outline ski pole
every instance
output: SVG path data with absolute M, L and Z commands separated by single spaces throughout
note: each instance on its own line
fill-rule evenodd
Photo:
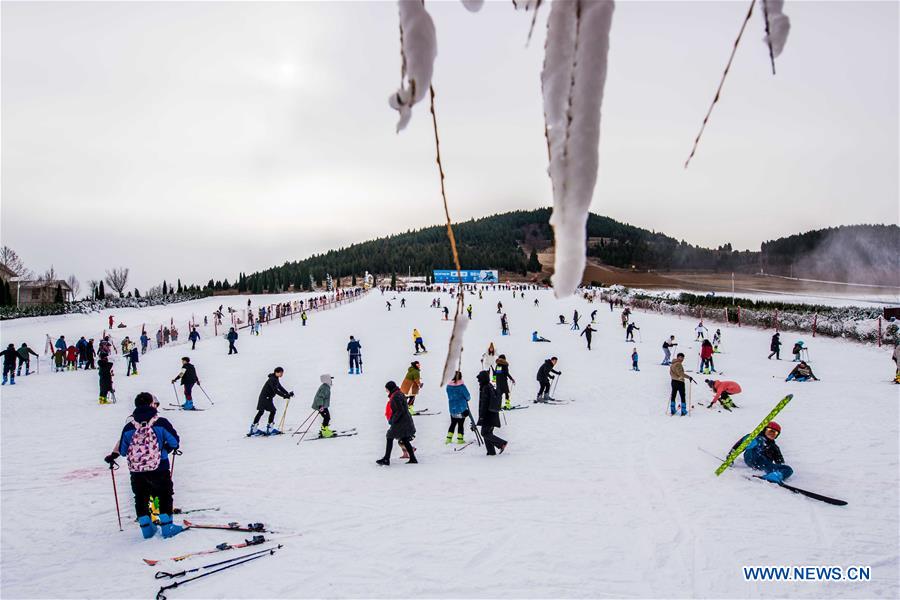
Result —
M 206 393 L 204 387 L 203 389 L 199 382 L 197 384 L 203 393 L 207 398 L 212 406 L 214 406 L 214 403 L 207 393 Z
M 285 407 L 282 416 L 280 420 L 278 429 L 283 432 L 284 430 L 284 424 L 287 412 L 290 402 L 290 398 L 287 398 Z
M 210 575 L 254 560 L 259 559 L 271 554 L 275 554 L 273 549 L 270 554 L 261 554 L 238 561 L 233 562 L 227 565 L 187 579 L 165 586 L 161 587 L 156 596 L 156 600 L 166 600 L 165 591 Z
M 181 450 L 179 449 L 175 449 L 172 453 L 172 463 L 170 473 L 170 477 L 174 478 L 175 457 L 182 454 Z
M 116 483 L 115 479 L 114 470 L 118 468 L 118 467 L 114 461 L 110 463 L 110 470 L 113 488 L 119 527 L 120 532 L 123 531 L 121 519 L 121 516 L 117 493 Z
M 176 385 L 173 381 L 172 385 L 173 387 L 173 392 L 175 396 L 176 402 L 177 404 L 181 404 L 177 391 Z
M 306 430 L 302 433 L 297 443 L 298 446 L 301 443 L 308 432 L 312 427 L 317 419 L 314 417 L 320 414 L 318 411 L 315 411 L 316 415 L 314 415 L 312 420 L 310 420 L 309 425 Z
M 308 423 L 309 419 L 313 418 L 314 416 L 318 411 L 314 409 L 307 418 L 305 418 L 303 422 L 297 427 L 292 435 L 295 435 L 300 432 L 301 429 Z
M 228 563 L 237 561 L 261 554 L 273 553 L 277 550 L 282 548 L 284 544 L 280 544 L 273 548 L 255 551 L 244 555 L 209 564 L 175 573 L 170 573 L 162 571 L 155 572 L 155 579 L 172 579 L 184 576 L 188 573 L 196 572 L 202 569 L 208 569 Z
M 561 377 L 561 373 L 556 376 L 553 387 L 553 389 L 550 395 L 551 399 L 555 399 L 555 391 L 558 385 L 559 380 Z

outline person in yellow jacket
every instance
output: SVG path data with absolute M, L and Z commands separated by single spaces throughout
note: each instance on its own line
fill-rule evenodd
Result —
M 427 352 L 427 351 L 424 345 L 422 336 L 418 329 L 414 329 L 412 336 L 414 341 L 415 347 L 415 353 L 418 354 Z
M 407 397 L 407 402 L 410 413 L 415 414 L 414 406 L 415 399 L 423 385 L 420 378 L 420 363 L 417 361 L 412 361 L 408 369 L 405 377 L 401 384 L 400 389 L 403 394 Z

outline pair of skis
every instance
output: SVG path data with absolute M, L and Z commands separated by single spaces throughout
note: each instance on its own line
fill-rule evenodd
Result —
M 412 416 L 429 416 L 441 414 L 441 411 L 433 412 L 429 409 L 426 408 L 412 413 L 411 412 Z
M 162 407 L 161 406 L 162 410 L 173 411 L 179 411 L 177 410 L 189 412 L 198 411 L 202 411 L 206 409 L 194 408 L 190 409 L 186 409 L 180 404 L 169 403 L 167 407 Z
M 347 437 L 354 436 L 358 434 L 356 428 L 352 428 L 345 430 L 337 431 L 334 435 L 327 437 L 321 435 L 303 440 L 304 442 L 308 442 L 323 439 L 330 439 L 340 437 Z

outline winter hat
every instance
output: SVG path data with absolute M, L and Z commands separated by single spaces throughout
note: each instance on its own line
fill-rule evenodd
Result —
M 327 384 L 329 385 L 333 382 L 333 377 L 328 374 L 324 374 L 320 376 L 320 380 L 323 384 Z
M 153 395 L 148 392 L 140 392 L 135 398 L 134 403 L 136 408 L 144 407 L 148 407 L 152 404 L 154 399 Z
M 14 344 L 11 343 L 8 345 L 8 349 L 13 349 L 13 350 L 15 349 Z
M 771 429 L 778 432 L 780 434 L 782 430 L 780 425 L 776 422 L 774 421 L 770 421 L 766 426 L 766 428 Z
M 388 381 L 385 385 L 385 389 L 389 392 L 387 393 L 392 393 L 398 389 L 397 384 L 392 380 Z
M 480 385 L 487 385 L 490 380 L 490 376 L 488 372 L 483 370 L 478 373 L 476 378 Z
M 705 383 L 710 387 L 714 387 L 714 383 L 713 380 L 708 379 L 704 379 Z

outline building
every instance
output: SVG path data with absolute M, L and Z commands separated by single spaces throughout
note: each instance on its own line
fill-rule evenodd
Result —
M 27 280 L 12 276 L 9 280 L 11 295 L 18 307 L 49 304 L 54 304 L 56 297 L 57 287 L 61 288 L 64 302 L 74 301 L 74 292 L 65 280 Z

